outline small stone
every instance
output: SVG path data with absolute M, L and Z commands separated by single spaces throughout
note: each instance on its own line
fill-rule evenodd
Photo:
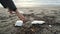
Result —
M 52 25 L 49 25 L 49 27 L 52 27 Z

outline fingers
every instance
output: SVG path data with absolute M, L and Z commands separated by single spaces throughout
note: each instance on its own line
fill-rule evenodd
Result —
M 20 20 L 25 21 L 26 20 L 24 16 L 23 15 L 21 16 L 22 15 L 18 16 Z
M 17 11 L 16 14 L 19 18 L 20 20 L 25 21 L 25 19 L 24 15 L 20 13 Z
M 22 20 L 25 24 L 26 20 L 25 16 L 17 11 L 13 12 L 15 11 L 7 11 L 11 14 L 16 14 L 20 20 Z
M 16 13 L 12 11 L 7 11 L 11 14 L 16 14 Z
M 13 13 L 11 11 L 7 11 L 11 14 Z

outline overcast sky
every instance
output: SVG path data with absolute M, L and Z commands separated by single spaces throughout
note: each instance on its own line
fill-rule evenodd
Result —
M 15 2 L 16 6 L 26 7 L 37 6 L 44 5 L 48 5 L 59 6 L 60 4 L 60 0 L 12 0 Z

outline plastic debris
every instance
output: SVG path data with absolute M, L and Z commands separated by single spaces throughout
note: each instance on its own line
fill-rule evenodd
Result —
M 17 22 L 16 20 L 15 26 L 22 26 L 23 25 L 23 21 L 22 20 L 18 20 Z
M 32 21 L 31 24 L 41 24 L 45 23 L 45 21 Z

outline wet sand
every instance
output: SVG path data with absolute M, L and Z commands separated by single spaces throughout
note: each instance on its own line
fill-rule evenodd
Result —
M 30 25 L 26 24 L 24 27 L 14 27 L 14 25 L 17 20 L 19 20 L 18 17 L 16 15 L 11 15 L 7 12 L 7 9 L 4 9 L 2 8 L 0 9 L 0 34 L 60 34 L 60 9 L 59 8 L 43 8 L 43 7 L 33 7 L 33 8 L 17 8 L 22 11 L 25 12 L 24 15 L 26 16 L 28 20 L 29 20 L 27 23 L 31 23 L 29 21 L 33 21 L 33 20 L 42 20 L 46 22 L 45 24 L 39 25 L 38 23 L 37 25 L 32 25 L 31 27 Z M 49 26 L 50 24 L 52 27 Z M 26 27 L 25 27 L 26 26 Z M 30 27 L 29 26 L 30 26 Z

